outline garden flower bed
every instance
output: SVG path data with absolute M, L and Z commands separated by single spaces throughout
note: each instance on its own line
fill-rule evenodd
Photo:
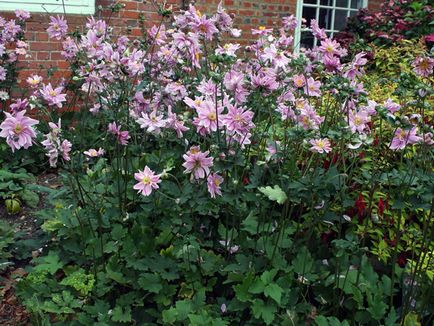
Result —
M 232 18 L 220 4 L 213 16 L 202 15 L 194 6 L 176 15 L 164 6 L 160 7 L 161 24 L 145 30 L 142 38 L 131 39 L 115 32 L 107 22 L 90 17 L 82 33 L 70 31 L 63 16 L 51 17 L 46 33 L 61 43 L 64 57 L 70 65 L 70 77 L 58 85 L 35 74 L 26 80 L 26 85 L 17 86 L 17 59 L 27 51 L 22 29 L 29 14 L 18 10 L 16 21 L 1 21 L 0 70 L 4 117 L 0 125 L 2 171 L 0 183 L 5 210 L 14 215 L 24 206 L 33 206 L 42 235 L 26 246 L 17 246 L 12 231 L 3 232 L 1 264 L 3 272 L 13 267 L 13 256 L 24 250 L 35 250 L 16 279 L 15 292 L 35 325 L 431 325 L 434 312 L 434 234 L 433 201 L 434 195 L 433 160 L 433 57 L 421 43 L 416 52 L 406 51 L 398 74 L 387 65 L 368 63 L 367 53 L 350 51 L 328 37 L 315 20 L 309 23 L 319 46 L 294 52 L 293 33 L 298 23 L 293 16 L 283 18 L 276 29 L 260 27 L 251 31 L 258 39 L 245 47 L 235 41 L 241 32 L 233 25 Z M 56 187 L 37 183 L 28 173 L 40 174 L 44 169 L 56 173 Z M 13 86 L 21 89 L 22 97 L 9 99 Z M 383 69 L 391 76 L 385 81 L 381 79 Z M 43 206 L 37 202 L 44 193 Z

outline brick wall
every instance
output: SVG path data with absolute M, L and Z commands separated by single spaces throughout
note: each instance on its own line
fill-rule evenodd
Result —
M 58 79 L 66 75 L 68 66 L 61 56 L 61 42 L 55 41 L 49 41 L 46 31 L 49 21 L 49 15 L 45 14 L 32 13 L 32 18 L 26 23 L 26 37 L 29 43 L 29 51 L 31 58 L 21 61 L 23 68 L 20 73 L 20 79 L 25 80 L 29 75 L 37 73 L 45 77 L 47 69 L 55 68 L 52 79 Z M 251 29 L 261 25 L 270 26 L 279 22 L 280 17 L 296 13 L 296 0 L 223 0 L 223 5 L 229 13 L 233 14 L 235 26 L 243 31 L 241 43 L 248 41 Z M 143 14 L 146 18 L 146 25 L 150 26 L 159 22 L 159 18 L 153 5 L 142 1 L 122 0 L 124 8 L 121 12 L 113 14 L 108 7 L 116 1 L 112 0 L 96 0 L 97 16 L 110 21 L 110 25 L 133 36 L 141 36 L 139 17 Z M 220 0 L 167 0 L 167 5 L 173 5 L 174 11 L 187 7 L 189 3 L 195 2 L 196 7 L 204 13 L 214 13 Z M 76 28 L 82 28 L 86 20 L 86 16 L 76 15 L 67 15 L 70 32 Z M 369 7 L 374 9 L 379 7 L 381 0 L 369 0 Z M 14 17 L 13 13 L 0 11 L 0 15 L 10 18 Z

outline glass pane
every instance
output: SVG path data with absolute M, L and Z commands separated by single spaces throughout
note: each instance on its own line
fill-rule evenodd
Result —
M 350 17 L 352 17 L 356 16 L 356 15 L 358 11 L 350 11 Z
M 338 7 L 347 8 L 348 6 L 349 0 L 336 0 L 336 7 Z
M 323 6 L 333 6 L 333 0 L 320 0 L 320 5 Z
M 316 8 L 308 7 L 303 7 L 302 16 L 302 17 L 306 19 L 307 25 L 308 26 L 310 26 L 310 23 L 312 19 L 316 19 Z
M 332 17 L 332 9 L 329 9 L 321 8 L 319 12 L 319 27 L 322 28 L 328 29 L 332 29 L 331 23 Z
M 358 9 L 363 7 L 363 0 L 351 0 L 351 8 L 356 8 Z
M 301 31 L 300 46 L 303 47 L 308 48 L 312 48 L 314 44 L 314 38 L 311 32 L 309 31 L 303 31 L 302 33 Z
M 317 0 L 304 0 L 303 3 L 308 4 L 317 4 Z
M 337 10 L 335 11 L 334 30 L 342 30 L 346 26 L 347 14 L 347 10 Z

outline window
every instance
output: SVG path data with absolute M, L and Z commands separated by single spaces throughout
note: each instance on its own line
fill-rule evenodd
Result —
M 298 0 L 297 7 L 297 18 L 300 23 L 301 18 L 305 18 L 308 26 L 310 26 L 311 19 L 316 19 L 320 27 L 325 29 L 326 33 L 331 36 L 345 27 L 347 18 L 354 16 L 359 9 L 367 6 L 367 0 Z M 312 35 L 309 28 L 301 28 L 299 23 L 295 36 L 295 42 L 297 49 L 301 46 L 310 48 L 316 45 L 317 40 Z
M 13 11 L 17 9 L 28 10 L 26 11 L 35 12 L 48 13 L 50 14 L 57 13 L 61 14 L 66 12 L 66 14 L 94 14 L 95 10 L 95 0 L 0 0 L 0 11 Z

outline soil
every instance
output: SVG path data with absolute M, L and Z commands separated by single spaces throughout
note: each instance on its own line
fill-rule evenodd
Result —
M 24 260 L 19 260 L 13 257 L 11 259 L 13 265 L 4 271 L 0 273 L 0 325 L 5 326 L 10 326 L 31 325 L 30 320 L 30 315 L 20 303 L 15 294 L 15 285 L 19 279 L 26 275 L 25 266 L 30 262 L 31 258 Z M 41 231 L 38 221 L 34 213 L 41 209 L 46 205 L 45 194 L 39 193 L 40 200 L 38 207 L 34 208 L 27 207 L 23 207 L 22 211 L 17 214 L 13 215 L 8 214 L 5 208 L 4 203 L 0 203 L 0 218 L 6 221 L 14 227 L 14 231 L 23 234 L 21 240 L 30 239 L 34 239 L 40 235 Z M 58 175 L 54 173 L 44 173 L 37 177 L 37 184 L 45 187 L 56 188 L 60 187 Z M 40 253 L 36 250 L 31 253 L 30 257 L 35 257 Z

